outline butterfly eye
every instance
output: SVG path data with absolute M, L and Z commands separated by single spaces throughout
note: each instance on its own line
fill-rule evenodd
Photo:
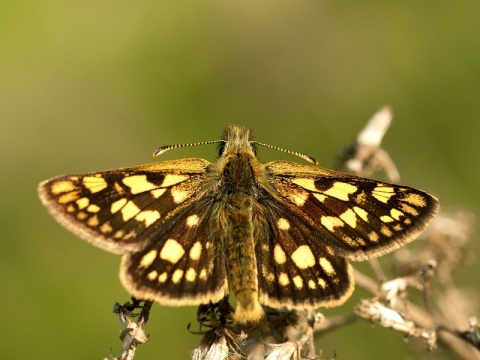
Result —
M 254 142 L 250 142 L 250 145 L 251 149 L 255 156 L 257 155 L 257 148 Z
M 218 156 L 220 157 L 224 154 L 225 148 L 225 143 L 226 145 L 225 141 L 221 141 L 219 144 L 218 149 Z

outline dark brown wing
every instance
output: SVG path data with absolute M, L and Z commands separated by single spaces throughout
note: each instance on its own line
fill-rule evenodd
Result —
M 438 200 L 422 191 L 407 187 L 388 184 L 317 167 L 282 161 L 275 161 L 265 165 L 265 178 L 260 181 L 260 194 L 255 212 L 257 226 L 256 247 L 259 277 L 259 286 L 261 301 L 273 307 L 290 307 L 295 308 L 339 305 L 348 298 L 353 289 L 353 280 L 347 259 L 364 260 L 387 253 L 414 239 L 425 228 L 438 209 Z
M 199 203 L 203 202 L 205 173 L 210 163 L 201 159 L 182 159 L 88 174 L 60 176 L 43 182 L 39 185 L 39 196 L 43 203 L 58 222 L 77 235 L 96 246 L 111 252 L 124 255 L 120 271 L 121 282 L 131 294 L 141 299 L 151 299 L 167 305 L 192 305 L 218 301 L 228 293 L 224 262 L 220 256 L 214 258 L 209 234 L 208 219 L 203 216 L 210 213 Z

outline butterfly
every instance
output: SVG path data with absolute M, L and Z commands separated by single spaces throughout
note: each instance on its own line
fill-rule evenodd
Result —
M 199 144 L 219 143 L 219 156 L 213 163 L 197 158 L 164 161 L 143 165 L 91 173 L 60 176 L 41 182 L 38 189 L 40 200 L 59 223 L 80 237 L 103 250 L 122 255 L 120 277 L 122 284 L 132 296 L 170 306 L 200 305 L 218 302 L 232 292 L 237 300 L 233 320 L 239 323 L 257 323 L 265 316 L 263 306 L 279 309 L 310 309 L 340 305 L 351 295 L 354 285 L 350 260 L 361 261 L 388 253 L 413 240 L 430 222 L 438 209 L 438 199 L 424 192 L 413 188 L 376 181 L 316 166 L 316 161 L 307 155 L 286 151 L 301 157 L 314 164 L 303 164 L 286 161 L 260 162 L 256 155 L 258 145 L 285 151 L 253 140 L 249 128 L 232 124 L 226 128 L 223 139 Z M 163 146 L 153 154 L 158 155 L 173 148 L 198 144 Z

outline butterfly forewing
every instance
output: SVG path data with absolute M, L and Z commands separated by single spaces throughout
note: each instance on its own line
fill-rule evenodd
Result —
M 318 243 L 322 246 L 329 246 L 338 256 L 344 256 L 353 260 L 363 260 L 380 255 L 397 248 L 410 241 L 423 229 L 436 212 L 438 203 L 436 199 L 422 191 L 406 187 L 402 187 L 372 180 L 353 176 L 331 170 L 282 161 L 266 164 L 267 172 L 271 174 L 270 180 L 284 204 L 301 220 L 307 223 L 312 232 L 310 237 L 305 239 L 306 245 L 314 247 L 311 242 Z
M 88 174 L 62 176 L 42 182 L 38 187 L 41 200 L 54 217 L 63 225 L 76 234 L 95 245 L 110 252 L 121 253 L 136 251 L 145 246 L 145 242 L 155 238 L 158 232 L 163 231 L 162 224 L 196 197 L 199 190 L 198 183 L 205 175 L 205 171 L 209 163 L 200 159 L 186 159 L 174 161 L 168 161 L 146 165 Z

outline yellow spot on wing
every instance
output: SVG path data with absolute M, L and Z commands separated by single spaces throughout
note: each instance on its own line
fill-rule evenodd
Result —
M 83 185 L 92 193 L 96 193 L 106 188 L 108 185 L 104 178 L 97 176 L 86 176 L 84 177 L 83 178 Z
M 352 194 L 358 190 L 357 186 L 348 183 L 337 181 L 335 182 L 334 182 L 332 187 L 322 192 L 324 193 L 324 194 L 329 196 L 334 197 L 340 200 L 347 201 L 349 200 L 349 195 Z
M 418 194 L 415 194 L 411 193 L 404 197 L 403 201 L 404 201 L 412 205 L 419 207 L 425 207 L 426 205 L 426 201 L 424 197 Z
M 128 201 L 125 205 L 121 210 L 122 217 L 124 221 L 127 221 L 136 216 L 140 211 L 140 210 L 132 201 Z
M 290 282 L 290 281 L 287 274 L 283 272 L 279 275 L 278 279 L 278 283 L 282 286 L 285 286 L 289 284 Z
M 380 220 L 383 222 L 390 223 L 388 222 L 393 222 L 394 220 L 393 218 L 387 215 L 384 215 L 380 217 Z
M 97 216 L 98 215 L 95 215 L 93 216 L 87 220 L 87 225 L 92 226 L 90 227 L 95 227 L 99 225 L 99 220 Z
M 407 204 L 403 203 L 401 205 L 402 210 L 405 212 L 410 214 L 414 216 L 418 216 L 419 214 L 417 210 L 413 207 Z M 407 220 L 410 220 L 406 218 L 405 223 L 407 223 Z
M 160 253 L 160 258 L 161 258 L 170 262 L 173 264 L 177 263 L 183 256 L 185 252 L 185 251 L 182 246 L 176 240 L 172 239 L 168 239 L 165 243 Z
M 296 276 L 292 279 L 294 284 L 297 289 L 302 289 L 303 287 L 303 279 L 298 275 Z
M 278 228 L 282 230 L 288 230 L 290 227 L 290 225 L 287 219 L 283 218 L 280 218 L 277 222 Z
M 343 221 L 351 227 L 355 229 L 357 224 L 357 216 L 353 209 L 348 208 L 345 212 L 338 216 L 343 220 Z
M 146 227 L 148 227 L 154 223 L 160 218 L 160 214 L 158 211 L 154 210 L 145 210 L 136 215 L 134 219 L 140 222 L 144 222 Z
M 286 260 L 286 255 L 285 253 L 279 245 L 277 244 L 274 249 L 274 259 L 277 264 L 284 264 Z
M 359 245 L 360 246 L 366 246 L 366 244 L 363 238 L 361 237 L 356 237 L 355 240 Z M 378 239 L 378 234 L 377 234 L 373 231 L 369 234 L 374 233 L 377 237 Z
M 92 204 L 87 207 L 87 211 L 91 213 L 98 213 L 96 212 L 100 211 L 100 207 L 94 204 Z
M 353 247 L 358 247 L 359 245 L 355 240 L 350 237 L 346 235 L 343 235 L 342 238 L 343 241 L 349 245 Z M 333 254 L 330 250 L 329 253 L 333 255 Z
M 191 192 L 184 190 L 182 190 L 176 189 L 175 188 L 171 190 L 171 192 L 173 199 L 176 204 L 180 204 L 181 203 L 190 196 Z
M 405 214 L 400 211 L 394 208 L 393 207 L 390 211 L 390 213 L 391 217 L 395 219 L 395 220 L 399 220 L 401 216 L 405 216 L 403 215 Z
M 132 175 L 134 176 L 129 176 L 125 177 L 122 181 L 125 185 L 129 187 L 132 194 L 136 194 L 149 191 L 157 188 L 158 186 L 148 181 L 146 175 Z
M 201 243 L 198 240 L 197 243 L 196 241 L 190 250 L 189 255 L 189 257 L 193 260 L 199 260 L 201 255 L 202 247 Z
M 87 207 L 89 204 L 90 200 L 88 198 L 84 197 L 77 200 L 76 201 L 77 205 L 79 209 L 83 209 Z
M 160 283 L 164 283 L 167 280 L 168 276 L 166 272 L 164 272 L 158 276 L 158 280 Z
M 111 208 L 110 210 L 112 214 L 116 213 L 117 212 L 127 203 L 127 199 L 126 198 L 122 198 L 112 203 Z
M 378 232 L 377 234 L 375 231 L 371 231 L 368 235 L 368 239 L 372 242 L 378 242 L 379 238 Z
M 292 254 L 291 257 L 294 262 L 297 266 L 298 268 L 303 269 L 314 266 L 315 264 L 315 258 L 310 248 L 306 245 L 301 245 L 303 246 L 299 246 Z
M 125 235 L 125 231 L 123 230 L 117 230 L 115 234 L 114 233 L 114 238 L 118 239 L 123 237 Z
M 151 250 L 145 255 L 141 259 L 139 267 L 143 268 L 147 268 L 148 267 L 152 264 L 155 259 L 157 255 L 157 251 L 155 250 Z
M 309 191 L 318 192 L 317 188 L 315 186 L 314 180 L 309 178 L 296 178 L 292 180 L 292 184 L 293 183 L 300 186 Z
M 164 179 L 161 185 L 161 187 L 169 187 L 173 185 L 177 184 L 189 178 L 187 177 L 189 176 L 183 175 L 167 174 Z
M 65 204 L 73 201 L 77 199 L 78 199 L 78 193 L 77 191 L 73 191 L 73 192 L 66 193 L 60 196 L 57 201 L 61 204 Z
M 266 280 L 271 284 L 274 282 L 275 278 L 275 276 L 273 272 L 271 272 L 266 275 L 265 276 Z
M 159 188 L 161 189 L 152 190 L 151 193 L 155 198 L 158 198 L 165 193 L 166 189 L 164 188 Z
M 190 282 L 191 282 L 195 281 L 196 277 L 196 273 L 195 269 L 191 268 L 189 268 L 186 273 L 185 276 L 186 280 Z
M 364 191 L 362 191 L 362 192 L 356 195 L 354 201 L 356 204 L 361 205 L 365 204 L 367 197 Z
M 180 269 L 177 269 L 172 275 L 171 281 L 175 284 L 179 283 L 183 276 L 184 271 Z
M 121 185 L 117 182 L 114 183 L 114 188 L 117 193 L 120 194 L 124 194 L 125 192 L 125 190 L 120 186 Z
M 339 217 L 331 216 L 322 216 L 321 219 L 321 224 L 331 232 L 335 232 L 334 227 L 340 227 L 344 225 L 343 221 L 338 218 Z
M 111 225 L 107 222 L 106 222 L 102 224 L 100 228 L 100 231 L 105 234 L 108 233 L 109 233 L 113 230 L 112 229 Z
M 383 225 L 382 226 L 380 230 L 381 233 L 387 237 L 391 237 L 393 234 L 389 228 Z
M 147 278 L 152 281 L 157 278 L 158 274 L 156 270 L 151 271 L 149 274 L 148 272 Z
M 319 285 L 322 289 L 324 289 L 328 286 L 327 285 L 324 279 L 320 278 L 319 277 L 317 281 Z
M 354 212 L 360 217 L 363 221 L 368 222 L 368 213 L 363 209 L 359 207 L 353 207 Z
M 318 200 L 323 203 L 326 200 L 327 196 L 323 194 L 315 193 L 312 195 Z
M 289 194 L 290 200 L 294 202 L 296 205 L 300 207 L 303 206 L 306 201 L 308 197 L 308 193 L 307 193 L 303 191 L 297 191 Z
M 372 192 L 372 196 L 378 200 L 384 203 L 387 203 L 391 197 L 395 195 L 395 189 L 392 187 L 387 186 L 383 185 L 378 185 L 380 186 L 375 187 Z
M 187 226 L 191 227 L 194 226 L 198 225 L 199 221 L 199 219 L 198 215 L 192 215 L 187 218 Z
M 63 181 L 58 181 L 52 184 L 50 189 L 53 194 L 57 195 L 64 192 L 69 192 L 75 190 L 76 188 L 72 181 L 66 180 L 61 180 Z
M 324 257 L 320 257 L 319 259 L 319 263 L 322 268 L 327 275 L 334 275 L 336 272 L 331 263 L 328 259 Z

